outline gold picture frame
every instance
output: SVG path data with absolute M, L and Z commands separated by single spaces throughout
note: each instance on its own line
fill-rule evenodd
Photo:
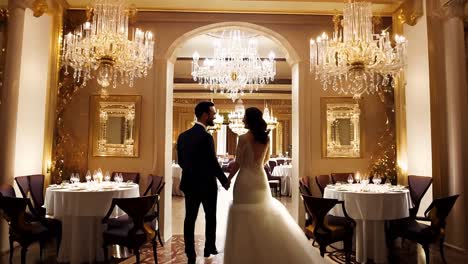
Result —
M 104 97 L 97 95 L 90 97 L 90 134 L 92 145 L 93 156 L 114 157 L 139 157 L 139 134 L 141 114 L 141 96 L 135 95 L 115 95 Z
M 321 114 L 322 158 L 362 158 L 363 149 L 362 132 L 362 108 L 359 100 L 348 97 L 323 97 L 321 100 Z

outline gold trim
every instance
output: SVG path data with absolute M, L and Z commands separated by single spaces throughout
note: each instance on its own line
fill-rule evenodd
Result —
M 423 0 L 407 0 L 402 3 L 394 13 L 393 16 L 394 21 L 398 21 L 400 25 L 407 24 L 411 26 L 415 26 L 417 22 L 420 17 L 422 17 L 423 13 Z
M 33 12 L 34 17 L 39 17 L 43 15 L 43 14 L 47 12 L 49 7 L 46 1 L 47 0 L 35 0 L 32 4 L 31 8 Z
M 351 97 L 320 97 L 320 112 L 321 134 L 322 143 L 321 146 L 321 159 L 359 159 L 363 158 L 363 152 L 364 139 L 363 135 L 364 131 L 363 126 L 363 112 L 362 101 L 358 100 Z M 327 105 L 332 103 L 336 104 L 340 103 L 347 104 L 358 104 L 360 109 L 359 122 L 359 139 L 360 143 L 359 150 L 359 156 L 347 157 L 340 157 L 328 156 L 327 151 L 327 126 L 328 128 L 327 119 Z
M 51 177 L 52 173 L 51 169 L 53 143 L 54 139 L 54 131 L 56 115 L 57 99 L 57 94 L 59 82 L 60 68 L 60 51 L 62 38 L 63 16 L 62 10 L 59 10 L 59 12 L 55 12 L 52 16 L 52 33 L 50 47 L 50 51 L 51 57 L 49 63 L 49 87 L 46 99 L 46 109 L 45 126 L 42 169 L 43 173 L 45 176 L 45 182 L 46 186 L 52 181 Z
M 395 107 L 395 121 L 396 143 L 396 155 L 397 177 L 397 181 L 399 184 L 406 185 L 407 183 L 407 170 L 408 166 L 407 153 L 407 135 L 406 112 L 406 80 L 404 72 L 400 72 L 400 76 L 396 81 L 396 85 L 394 89 Z M 394 18 L 398 14 L 394 14 L 393 25 L 393 33 L 402 35 L 403 31 L 403 25 Z

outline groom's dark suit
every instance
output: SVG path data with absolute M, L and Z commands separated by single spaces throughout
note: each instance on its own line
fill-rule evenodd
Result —
M 177 143 L 178 162 L 182 169 L 182 176 L 180 186 L 185 195 L 186 214 L 184 224 L 185 252 L 189 258 L 196 256 L 194 245 L 194 236 L 195 222 L 197 217 L 200 204 L 202 204 L 205 212 L 206 224 L 205 241 L 205 251 L 215 250 L 216 228 L 217 185 L 216 178 L 220 181 L 223 186 L 228 182 L 227 178 L 218 163 L 214 147 L 213 137 L 207 132 L 203 126 L 195 124 L 192 128 L 180 134 Z

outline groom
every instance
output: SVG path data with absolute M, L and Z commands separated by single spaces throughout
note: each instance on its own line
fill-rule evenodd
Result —
M 182 169 L 182 176 L 180 186 L 185 195 L 185 214 L 184 229 L 185 251 L 188 258 L 188 263 L 195 263 L 196 259 L 196 255 L 194 243 L 194 234 L 195 224 L 200 204 L 202 204 L 205 212 L 206 226 L 204 256 L 207 257 L 218 254 L 215 244 L 216 236 L 217 185 L 216 178 L 220 181 L 223 187 L 227 190 L 231 185 L 218 163 L 214 147 L 214 142 L 213 138 L 207 131 L 207 126 L 213 126 L 216 112 L 213 102 L 199 102 L 195 108 L 195 113 L 197 120 L 193 127 L 179 135 L 177 146 L 178 162 Z

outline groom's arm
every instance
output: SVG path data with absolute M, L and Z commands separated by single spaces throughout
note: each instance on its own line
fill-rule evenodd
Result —
M 224 187 L 228 181 L 228 180 L 218 162 L 215 151 L 213 137 L 210 135 L 207 136 L 208 140 L 208 152 L 209 166 L 213 168 L 215 171 L 214 170 L 215 175 Z

